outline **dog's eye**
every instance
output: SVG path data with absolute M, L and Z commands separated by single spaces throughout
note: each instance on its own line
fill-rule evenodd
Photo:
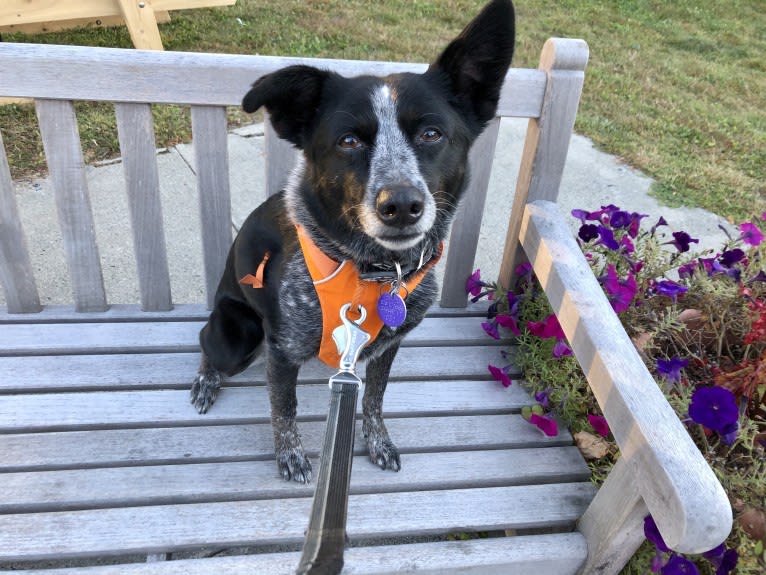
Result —
M 424 130 L 420 136 L 420 139 L 424 142 L 431 143 L 439 141 L 442 137 L 442 133 L 438 130 L 434 128 L 428 128 Z
M 349 133 L 342 136 L 338 141 L 338 147 L 345 150 L 351 150 L 360 148 L 362 144 L 361 140 L 354 134 Z

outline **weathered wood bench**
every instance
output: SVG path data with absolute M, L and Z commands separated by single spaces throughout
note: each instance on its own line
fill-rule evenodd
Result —
M 274 464 L 263 370 L 257 364 L 228 383 L 213 411 L 202 417 L 188 404 L 188 388 L 198 361 L 197 332 L 205 318 L 232 236 L 226 142 L 226 105 L 236 105 L 256 77 L 298 60 L 279 58 L 0 44 L 0 96 L 34 98 L 55 195 L 73 292 L 73 306 L 41 306 L 3 146 L 0 150 L 0 274 L 8 310 L 0 316 L 0 565 L 9 568 L 71 567 L 69 573 L 291 573 L 297 564 L 313 488 L 281 481 Z M 487 378 L 486 364 L 500 362 L 503 347 L 486 337 L 480 326 L 483 309 L 466 305 L 465 280 L 471 271 L 500 119 L 493 121 L 472 150 L 473 181 L 450 238 L 440 305 L 407 341 L 397 358 L 385 404 L 389 429 L 403 453 L 403 470 L 398 474 L 379 471 L 360 452 L 353 471 L 348 530 L 352 547 L 346 555 L 346 573 L 428 572 L 573 574 L 618 572 L 642 540 L 642 518 L 651 511 L 668 543 L 681 551 L 702 551 L 723 541 L 731 526 L 731 514 L 725 494 L 641 362 L 606 301 L 555 206 L 589 52 L 583 41 L 556 39 L 545 44 L 539 70 L 511 69 L 497 115 L 530 118 L 500 279 L 509 283 L 514 263 L 526 255 L 533 264 L 603 408 L 623 456 L 597 495 L 587 468 L 567 433 L 548 439 L 521 418 L 520 408 L 533 402 L 516 384 L 507 390 Z M 115 102 L 139 282 L 141 305 L 106 301 L 72 99 Z M 170 292 L 150 104 L 191 105 L 208 302 L 173 306 Z M 305 447 L 317 455 L 328 401 L 325 369 L 310 363 L 302 370 L 299 398 Z M 276 190 L 291 162 L 292 152 L 266 128 L 267 189 Z M 424 69 L 424 65 L 312 60 L 347 75 Z M 444 537 L 452 532 L 486 532 L 493 536 L 464 540 Z

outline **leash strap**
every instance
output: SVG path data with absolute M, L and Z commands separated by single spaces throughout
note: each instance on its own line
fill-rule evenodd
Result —
M 320 466 L 309 525 L 300 562 L 296 572 L 297 575 L 338 575 L 343 567 L 343 557 L 346 539 L 346 521 L 354 442 L 357 396 L 362 382 L 354 371 L 359 355 L 371 336 L 359 327 L 366 315 L 364 308 L 359 306 L 360 319 L 354 322 L 346 315 L 352 305 L 346 303 L 340 311 L 343 328 L 334 338 L 341 352 L 340 371 L 331 377 L 329 381 L 331 396 Z

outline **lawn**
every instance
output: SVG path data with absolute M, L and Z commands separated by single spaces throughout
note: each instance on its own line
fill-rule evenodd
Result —
M 550 36 L 582 37 L 588 41 L 592 52 L 576 129 L 594 140 L 598 146 L 657 179 L 654 191 L 664 203 L 704 207 L 737 222 L 766 211 L 766 53 L 766 11 L 761 0 L 729 0 L 722 2 L 643 0 L 558 0 L 517 0 L 517 67 L 535 67 L 543 41 Z M 172 12 L 172 22 L 159 26 L 166 50 L 205 51 L 419 61 L 429 61 L 482 4 L 483 0 L 240 0 L 232 7 Z M 0 107 L 0 122 L 15 177 L 45 170 L 31 106 Z M 101 105 L 78 105 L 86 157 L 95 161 L 119 154 L 111 109 Z M 83 29 L 35 36 L 5 34 L 3 41 L 36 42 L 127 47 L 132 46 L 125 28 Z M 156 111 L 158 145 L 162 146 L 189 139 L 188 110 L 167 108 Z M 232 124 L 244 121 L 242 114 L 232 111 Z

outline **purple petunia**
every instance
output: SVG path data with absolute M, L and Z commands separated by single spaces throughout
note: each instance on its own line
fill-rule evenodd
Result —
M 695 422 L 722 435 L 728 435 L 737 430 L 739 414 L 738 408 L 734 394 L 727 389 L 717 386 L 710 387 L 699 387 L 694 391 L 689 408 L 689 417 Z
M 513 334 L 517 337 L 521 333 L 516 320 L 512 315 L 504 314 L 499 314 L 495 316 L 495 320 L 497 324 L 503 327 L 510 329 Z
M 555 314 L 550 314 L 541 322 L 528 322 L 527 326 L 531 334 L 544 339 L 554 337 L 558 339 L 564 339 L 565 336 L 561 327 Z
M 698 243 L 699 239 L 692 238 L 689 234 L 683 231 L 673 232 L 672 235 L 674 239 L 673 241 L 668 243 L 673 245 L 677 248 L 679 252 L 683 253 L 689 251 L 691 243 Z
M 670 297 L 675 301 L 678 296 L 687 292 L 688 288 L 673 281 L 669 280 L 662 280 L 656 284 L 656 289 L 657 293 Z
M 715 548 L 703 553 L 703 555 L 716 569 L 716 575 L 729 575 L 735 569 L 738 562 L 738 552 L 734 549 L 726 549 L 723 543 Z
M 612 230 L 601 225 L 597 229 L 600 240 L 596 243 L 600 243 L 609 249 L 615 251 L 619 249 L 620 245 L 614 237 Z
M 599 237 L 598 225 L 591 224 L 583 224 L 579 229 L 578 233 L 578 237 L 584 242 L 588 242 Z
M 648 514 L 644 519 L 644 534 L 647 540 L 654 544 L 657 549 L 662 552 L 670 552 L 669 548 L 666 544 L 652 516 Z
M 554 358 L 559 358 L 572 355 L 573 351 L 569 346 L 564 339 L 557 339 L 557 340 L 552 350 L 552 354 Z
M 667 226 L 668 224 L 664 217 L 660 216 L 658 220 L 650 230 L 650 234 L 654 237 L 657 228 L 663 226 Z
M 657 371 L 669 381 L 676 384 L 680 383 L 680 371 L 688 366 L 689 360 L 687 359 L 682 359 L 676 356 L 675 356 L 667 360 L 657 359 L 656 363 Z
M 493 378 L 501 383 L 504 387 L 508 387 L 512 385 L 512 381 L 508 375 L 504 370 L 493 365 L 489 364 L 487 367 Z
M 632 273 L 628 275 L 627 280 L 620 280 L 617 274 L 616 267 L 612 264 L 607 265 L 607 274 L 602 280 L 603 286 L 609 300 L 615 312 L 620 313 L 628 309 L 637 293 L 637 286 L 635 278 Z
M 538 392 L 535 392 L 534 397 L 535 399 L 542 407 L 547 408 L 549 407 L 550 399 L 549 395 L 547 391 L 542 391 Z
M 641 219 L 648 217 L 648 214 L 640 214 L 636 212 L 632 212 L 630 216 L 630 224 L 628 229 L 628 233 L 630 237 L 635 239 L 638 235 L 640 224 Z
M 739 228 L 740 232 L 740 239 L 745 243 L 751 246 L 758 247 L 763 240 L 763 235 L 757 226 L 748 222 L 740 224 Z
M 612 228 L 617 229 L 626 228 L 631 225 L 631 215 L 627 212 L 622 210 L 618 210 L 611 213 L 609 222 Z
M 494 339 L 499 340 L 500 336 L 498 331 L 498 327 L 497 323 L 493 321 L 494 322 L 481 322 L 481 326 L 486 333 Z
M 678 270 L 677 270 L 679 278 L 683 279 L 687 279 L 691 278 L 694 273 L 699 267 L 699 263 L 695 260 L 683 265 L 679 266 Z
M 730 267 L 744 259 L 745 255 L 744 251 L 738 248 L 733 248 L 735 249 L 725 251 L 720 255 L 719 260 L 723 266 Z
M 693 562 L 679 555 L 673 555 L 661 570 L 661 575 L 699 575 L 699 571 Z

